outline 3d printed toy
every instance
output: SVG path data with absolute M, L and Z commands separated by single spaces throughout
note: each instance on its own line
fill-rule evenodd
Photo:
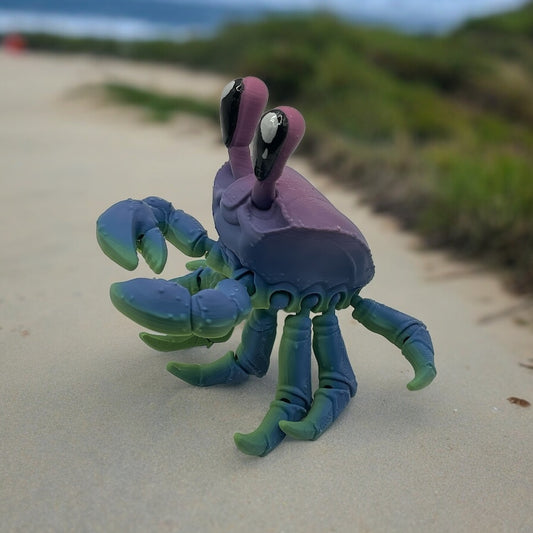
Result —
M 219 241 L 211 240 L 199 221 L 158 197 L 121 201 L 104 212 L 97 221 L 97 239 L 103 251 L 113 260 L 130 271 L 138 265 L 137 249 L 154 272 L 161 273 L 167 259 L 166 239 L 188 256 L 205 258 L 187 264 L 192 273 L 170 280 L 140 278 L 111 285 L 110 296 L 117 309 L 140 325 L 166 335 L 141 333 L 142 340 L 155 349 L 169 351 L 227 341 L 236 325 L 246 319 L 240 345 L 212 363 L 201 365 L 170 363 L 167 370 L 189 383 L 201 386 L 241 382 L 251 374 L 261 377 L 266 373 L 276 335 L 277 311 L 288 311 L 279 347 L 279 378 L 276 396 L 259 427 L 250 434 L 235 434 L 235 442 L 242 452 L 262 457 L 276 447 L 287 434 L 296 439 L 314 440 L 333 423 L 356 392 L 357 384 L 338 325 L 336 311 L 353 306 L 353 317 L 370 330 L 378 333 L 399 347 L 413 368 L 416 376 L 407 386 L 411 391 L 427 386 L 436 376 L 430 333 L 419 320 L 358 295 L 375 273 L 369 246 L 358 228 L 295 170 L 284 165 L 304 135 L 304 120 L 298 111 L 289 107 L 278 107 L 261 115 L 269 95 L 265 84 L 257 78 L 247 77 L 230 82 L 223 90 L 220 113 L 223 139 L 230 157 L 215 176 L 212 208 Z M 318 362 L 319 386 L 313 396 L 311 388 L 311 350 Z

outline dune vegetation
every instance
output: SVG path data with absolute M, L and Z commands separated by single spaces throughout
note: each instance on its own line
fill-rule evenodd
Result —
M 25 36 L 31 48 L 68 52 L 85 52 L 161 62 L 217 71 L 232 77 L 254 74 L 269 84 L 271 105 L 286 104 L 299 108 L 307 119 L 307 133 L 301 150 L 319 169 L 328 171 L 348 187 L 357 188 L 376 209 L 393 213 L 408 227 L 418 231 L 432 245 L 446 246 L 466 256 L 478 258 L 507 271 L 509 283 L 517 290 L 533 292 L 533 2 L 518 10 L 469 22 L 452 33 L 442 36 L 405 35 L 387 29 L 356 26 L 327 14 L 268 18 L 257 22 L 227 26 L 213 37 L 185 42 L 121 42 L 36 35 Z M 160 119 L 184 108 L 214 118 L 213 103 L 200 103 L 118 85 L 107 87 L 115 98 L 151 108 Z

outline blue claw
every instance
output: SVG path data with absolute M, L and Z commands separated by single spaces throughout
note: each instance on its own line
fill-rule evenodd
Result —
M 103 252 L 114 261 L 127 270 L 134 270 L 138 264 L 137 248 L 138 248 L 154 272 L 160 273 L 165 265 L 167 257 L 167 247 L 159 226 L 164 222 L 156 217 L 156 211 L 143 201 L 128 199 L 115 204 L 105 211 L 97 220 L 97 240 Z
M 194 257 L 200 257 L 213 246 L 213 241 L 207 237 L 206 231 L 196 219 L 180 210 L 175 210 L 171 203 L 156 197 L 148 197 L 141 201 L 130 199 L 118 202 L 105 211 L 97 220 L 97 240 L 104 253 L 121 266 L 129 270 L 134 270 L 138 264 L 137 250 L 141 253 L 152 270 L 158 274 L 163 271 L 167 258 L 167 247 L 165 238 L 185 254 Z
M 225 279 L 218 283 L 215 289 L 205 289 L 191 296 L 187 289 L 176 283 L 160 279 L 137 278 L 126 282 L 114 283 L 110 289 L 111 300 L 118 310 L 137 323 L 152 330 L 173 335 L 194 335 L 205 338 L 219 338 L 229 333 L 231 329 L 248 315 L 251 309 L 250 299 L 245 287 L 235 280 Z
M 110 295 L 112 302 L 118 310 L 135 322 L 145 327 L 161 333 L 187 335 L 192 333 L 191 326 L 191 297 L 187 289 L 177 284 L 158 279 L 137 278 L 132 280 L 112 284 L 110 288 Z

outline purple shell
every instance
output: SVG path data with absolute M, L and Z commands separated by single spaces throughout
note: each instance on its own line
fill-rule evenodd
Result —
M 352 294 L 367 284 L 374 276 L 374 266 L 368 244 L 359 229 L 344 215 L 340 212 L 312 185 L 302 176 L 290 167 L 286 167 L 276 184 L 276 197 L 270 209 L 260 210 L 251 202 L 251 192 L 257 180 L 253 174 L 237 179 L 232 174 L 230 165 L 226 162 L 215 177 L 213 200 L 213 212 L 215 224 L 221 243 L 237 256 L 243 266 L 257 274 L 270 286 L 290 284 L 296 288 L 300 295 L 310 294 L 317 287 L 319 293 L 329 295 L 340 288 Z

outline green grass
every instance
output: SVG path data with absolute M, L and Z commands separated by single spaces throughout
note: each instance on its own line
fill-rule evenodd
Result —
M 30 48 L 117 56 L 134 60 L 150 60 L 221 72 L 229 78 L 250 74 L 264 79 L 270 90 L 270 105 L 288 104 L 299 108 L 307 119 L 307 133 L 301 148 L 318 167 L 331 173 L 348 186 L 359 189 L 376 208 L 394 213 L 409 227 L 418 231 L 431 243 L 442 245 L 507 268 L 515 287 L 533 292 L 533 2 L 519 10 L 501 15 L 471 21 L 451 34 L 437 37 L 404 35 L 390 30 L 357 27 L 325 14 L 309 16 L 273 17 L 255 23 L 230 25 L 212 38 L 187 42 L 143 42 L 129 43 L 84 39 L 68 39 L 39 35 L 27 35 Z M 123 86 L 108 86 L 108 91 L 120 100 L 144 107 L 157 119 L 184 109 L 215 118 L 217 111 L 200 103 Z
M 533 256 L 533 190 L 531 168 L 531 161 L 515 153 L 504 153 L 496 150 L 493 154 L 487 153 L 449 156 L 441 161 L 438 184 L 430 201 L 430 209 L 426 209 L 419 222 L 422 229 L 440 244 L 451 244 L 473 255 L 481 255 L 512 269 L 516 286 L 531 287 Z
M 153 90 L 143 89 L 131 85 L 120 83 L 106 83 L 103 87 L 105 93 L 111 100 L 122 104 L 141 108 L 145 110 L 150 118 L 157 121 L 165 122 L 171 119 L 175 115 L 181 113 L 186 113 L 216 121 L 219 119 L 219 112 L 217 104 L 187 97 L 164 94 Z

